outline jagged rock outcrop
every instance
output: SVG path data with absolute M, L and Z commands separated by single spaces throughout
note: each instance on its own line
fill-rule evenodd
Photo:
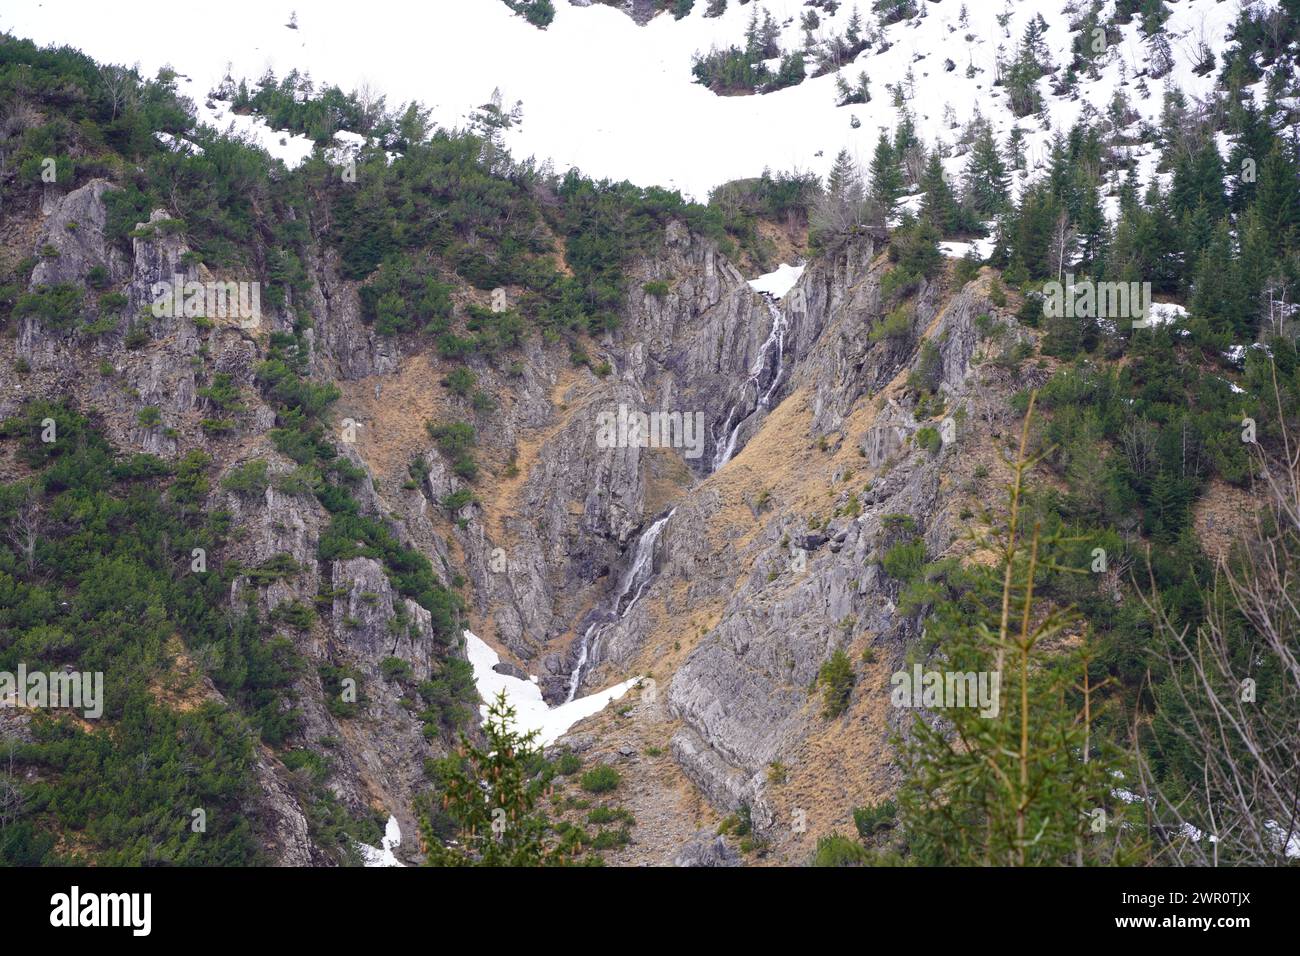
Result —
M 107 237 L 106 181 L 95 180 L 69 193 L 49 195 L 41 222 L 31 290 L 67 282 L 84 292 L 76 319 L 51 326 L 34 315 L 22 318 L 13 348 L 31 369 L 19 378 L 7 362 L 0 369 L 0 414 L 12 415 L 26 395 L 61 395 L 98 414 L 111 440 L 122 449 L 175 459 L 196 448 L 208 452 L 219 466 L 206 508 L 229 514 L 232 532 L 223 551 L 201 557 L 204 574 L 238 565 L 229 593 L 232 609 L 252 603 L 271 637 L 287 637 L 305 664 L 295 686 L 301 729 L 284 745 L 314 747 L 330 741 L 329 791 L 353 815 L 397 815 L 405 839 L 399 855 L 418 857 L 413 800 L 424 787 L 424 760 L 442 755 L 407 697 L 414 685 L 432 675 L 436 645 L 429 611 L 396 593 L 382 564 L 370 558 L 321 562 L 317 545 L 331 518 L 310 492 L 280 490 L 296 463 L 276 452 L 268 437 L 277 415 L 261 398 L 254 381 L 263 335 L 288 327 L 281 313 L 196 315 L 154 307 L 161 284 L 253 280 L 246 276 L 216 276 L 196 259 L 168 211 L 159 209 L 136 228 L 127 253 Z M 310 826 L 312 786 L 262 745 L 254 768 L 259 794 L 247 811 L 270 859 L 285 866 L 337 863 L 334 849 L 319 846 Z M 323 344 L 312 365 L 321 378 L 342 379 L 389 373 L 396 367 L 396 345 L 377 339 L 360 321 L 356 290 L 316 256 L 313 310 Z M 438 572 L 449 566 L 447 546 L 421 508 L 394 524 L 399 540 L 429 556 Z M 331 706 L 321 667 L 356 676 L 360 691 L 353 713 Z M 256 458 L 268 462 L 267 486 L 238 492 L 221 488 L 224 478 Z M 200 391 L 217 374 L 225 374 L 242 393 L 239 410 L 219 411 Z M 385 518 L 394 512 L 366 477 L 354 489 L 361 513 Z M 202 420 L 232 414 L 235 424 L 221 431 L 207 431 Z M 340 446 L 354 467 L 370 473 L 354 448 Z M 193 655 L 200 668 L 215 650 L 201 648 Z M 323 590 L 331 595 L 323 614 L 313 611 Z M 4 736 L 20 736 L 20 723 L 8 723 Z M 220 700 L 221 693 L 205 678 L 207 696 Z M 103 306 L 108 291 L 125 303 Z M 398 675 L 391 662 L 403 661 L 410 670 Z
M 707 831 L 700 831 L 693 840 L 681 849 L 675 859 L 675 865 L 681 867 L 734 867 L 740 865 L 740 855 L 729 847 L 723 838 Z
M 572 365 L 566 350 L 530 337 L 511 364 L 471 359 L 481 389 L 502 399 L 486 412 L 440 392 L 439 418 L 472 420 L 492 480 L 466 483 L 418 425 L 410 442 L 339 443 L 340 454 L 364 476 L 353 488 L 361 514 L 388 519 L 402 543 L 426 555 L 444 581 L 461 572 L 475 627 L 508 653 L 500 672 L 536 676 L 548 700 L 564 699 L 583 636 L 592 624 L 584 679 L 653 672 L 673 727 L 669 750 L 679 772 L 718 809 L 746 807 L 756 832 L 771 838 L 783 809 L 772 789 L 770 768 L 793 760 L 826 727 L 815 686 L 820 667 L 835 649 L 868 644 L 889 661 L 900 660 L 919 627 L 896 609 L 900 586 L 880 566 L 895 529 L 886 516 L 909 516 L 932 557 L 948 548 L 955 532 L 944 490 L 968 464 L 960 450 L 1006 417 L 1004 397 L 1021 384 L 1009 367 L 980 365 L 993 346 L 983 340 L 978 316 L 993 310 L 979 281 L 953 291 L 941 277 L 923 284 L 908 301 L 909 328 L 873 335 L 895 304 L 882 301 L 880 281 L 889 266 L 876 239 L 861 237 L 815 259 L 783 301 L 758 295 L 714 244 L 674 222 L 659 245 L 631 268 L 621 325 L 594 344 L 610 374 Z M 267 438 L 277 416 L 254 387 L 262 335 L 287 328 L 294 302 L 251 326 L 168 315 L 152 318 L 126 343 L 139 317 L 150 312 L 157 282 L 211 280 L 161 209 L 132 238 L 130 257 L 106 241 L 103 181 L 52 200 L 41 241 L 59 250 L 37 266 L 41 282 L 81 282 L 98 265 L 128 300 L 118 323 L 104 323 L 94 302 L 88 316 L 97 330 L 45 328 L 30 316 L 21 324 L 15 349 L 33 368 L 23 382 L 0 368 L 0 412 L 11 412 L 24 395 L 65 391 L 101 413 L 112 438 L 124 448 L 170 457 L 206 447 L 222 465 L 207 506 L 228 512 L 236 532 L 213 566 L 239 565 L 230 593 L 233 608 L 251 601 L 275 635 L 288 638 L 307 664 L 296 685 L 303 726 L 294 745 L 331 744 L 330 791 L 350 812 L 396 814 L 406 841 L 399 854 L 415 856 L 414 798 L 424 787 L 424 760 L 441 752 L 406 697 L 435 671 L 437 653 L 429 613 L 397 592 L 379 559 L 320 560 L 317 546 L 331 518 L 311 494 L 281 490 L 294 465 Z M 343 280 L 333 254 L 315 242 L 308 253 L 311 374 L 373 401 L 369 435 L 412 414 L 399 396 L 440 388 L 435 364 L 416 341 L 379 335 L 361 319 L 357 284 Z M 332 861 L 312 840 L 309 790 L 268 751 L 257 760 L 260 829 L 270 855 L 286 865 Z M 698 415 L 704 426 L 699 448 L 647 448 L 598 440 L 603 416 L 620 410 Z M 231 435 L 209 434 L 200 423 L 217 412 L 201 391 L 215 373 L 227 374 L 248 398 Z M 925 339 L 937 350 L 933 379 L 946 411 L 919 408 L 905 384 Z M 681 848 L 680 865 L 735 865 L 727 845 L 707 835 Z M 254 458 L 268 462 L 268 487 L 235 492 L 219 481 Z M 922 427 L 945 434 L 937 453 L 918 445 Z M 477 499 L 447 513 L 448 496 L 467 487 Z M 342 678 L 358 681 L 357 700 L 335 701 Z M 647 530 L 669 512 L 650 548 L 637 548 Z M 1003 348 L 1023 334 L 1005 314 Z M 960 407 L 964 423 L 952 433 L 945 418 Z M 656 656 L 682 646 L 663 670 Z
M 106 244 L 104 240 L 108 216 L 103 194 L 113 188 L 107 180 L 95 179 L 61 197 L 54 202 L 43 225 L 35 253 L 39 259 L 31 275 L 31 286 L 83 282 L 94 267 L 105 269 L 107 280 L 115 283 L 123 280 L 127 273 L 127 263 L 120 251 Z

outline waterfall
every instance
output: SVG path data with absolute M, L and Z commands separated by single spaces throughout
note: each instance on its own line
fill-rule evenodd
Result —
M 727 436 L 725 443 L 720 441 L 716 444 L 712 470 L 716 471 L 726 464 L 735 453 L 739 430 L 755 411 L 768 408 L 772 397 L 781 381 L 784 370 L 785 339 L 789 324 L 788 319 L 776 299 L 766 293 L 762 294 L 772 319 L 771 331 L 761 346 L 755 362 L 737 400 L 728 410 L 721 432 Z M 753 391 L 753 405 L 748 404 L 751 387 Z
M 675 512 L 675 508 L 650 525 L 638 538 L 633 555 L 633 559 L 621 576 L 618 589 L 610 606 L 610 616 L 597 618 L 585 631 L 579 645 L 579 653 L 574 669 L 571 673 L 566 703 L 574 700 L 581 681 L 582 671 L 586 664 L 595 638 L 605 626 L 626 616 L 636 604 L 653 576 L 653 565 L 656 546 L 666 524 Z M 624 604 L 624 600 L 632 593 L 631 600 Z

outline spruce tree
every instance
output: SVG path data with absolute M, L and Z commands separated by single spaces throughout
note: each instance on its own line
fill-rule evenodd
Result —
M 1008 197 L 1009 179 L 1005 165 L 1001 157 L 990 125 L 984 122 L 981 127 L 973 146 L 965 171 L 965 187 L 968 200 L 977 214 L 985 218 L 995 216 L 1005 207 Z
M 922 205 L 922 215 L 943 235 L 953 234 L 960 226 L 960 210 L 952 190 L 944 174 L 942 161 L 937 151 L 931 152 L 921 184 L 924 194 Z
M 1081 258 L 1080 264 L 1082 271 L 1092 275 L 1097 275 L 1105 258 L 1108 239 L 1108 225 L 1100 202 L 1099 183 L 1081 166 L 1076 173 L 1076 189 L 1080 204 L 1077 221 Z
M 1230 178 L 1230 205 L 1234 212 L 1241 213 L 1254 198 L 1258 179 L 1258 168 L 1271 151 L 1275 135 L 1254 106 L 1252 98 L 1248 97 L 1236 107 L 1231 115 L 1231 125 L 1236 137 L 1228 161 L 1227 173 Z
M 865 189 L 859 167 L 846 149 L 841 149 L 827 177 L 826 188 L 813 210 L 812 227 L 820 242 L 842 238 L 855 232 L 864 222 L 867 215 Z
M 1193 318 L 1206 320 L 1212 334 L 1227 336 L 1232 341 L 1236 341 L 1250 330 L 1248 307 L 1244 297 L 1227 220 L 1221 220 L 1196 264 L 1190 308 Z
M 896 155 L 887 137 L 882 133 L 878 140 L 869 169 L 871 181 L 871 199 L 879 206 L 886 218 L 892 215 L 896 204 L 903 188 L 903 179 L 899 164 L 900 157 Z
M 990 533 L 976 536 L 977 545 L 998 557 L 996 566 L 976 566 L 938 576 L 930 589 L 904 598 L 931 602 L 926 629 L 936 648 L 930 670 L 999 676 L 997 712 L 966 706 L 947 706 L 941 723 L 916 715 L 909 738 L 899 742 L 903 779 L 898 798 L 899 818 L 911 856 L 922 865 L 1078 865 L 1123 863 L 1135 849 L 1134 829 L 1116 818 L 1133 811 L 1113 795 L 1114 776 L 1121 766 L 1119 755 L 1096 731 L 1098 686 L 1091 677 L 1086 635 L 1073 649 L 1047 646 L 1076 626 L 1077 616 L 1070 608 L 1045 606 L 1036 589 L 1049 574 L 1087 573 L 1065 563 L 1069 542 L 1059 533 L 1045 531 L 1026 505 L 1027 479 L 1038 460 L 1029 454 L 1034 398 L 1031 394 L 1008 498 L 1008 514 Z
M 441 839 L 432 811 L 421 814 L 420 827 L 429 865 L 446 866 L 525 867 L 562 864 L 568 860 L 564 850 L 547 842 L 549 824 L 545 814 L 536 808 L 541 789 L 531 778 L 531 768 L 540 756 L 535 730 L 521 735 L 515 728 L 516 710 L 508 704 L 503 690 L 489 705 L 483 730 L 487 740 L 486 749 L 477 747 L 463 734 L 459 752 L 438 762 L 436 769 L 441 791 L 441 813 L 454 827 L 454 842 Z
M 1260 166 L 1254 207 L 1257 211 L 1266 234 L 1271 236 L 1273 241 L 1272 251 L 1275 257 L 1280 257 L 1285 250 L 1293 248 L 1300 233 L 1300 172 L 1294 159 L 1285 153 L 1281 142 L 1276 142 Z

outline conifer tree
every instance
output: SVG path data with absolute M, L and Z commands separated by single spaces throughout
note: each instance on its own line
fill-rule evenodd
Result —
M 812 228 L 822 242 L 840 238 L 850 235 L 865 223 L 867 212 L 865 188 L 859 166 L 845 148 L 838 153 L 827 179 L 827 185 L 813 211 Z
M 957 231 L 960 226 L 960 209 L 952 190 L 945 176 L 941 159 L 937 151 L 931 153 L 921 183 L 924 194 L 922 205 L 922 214 L 943 236 Z
M 567 861 L 563 850 L 547 843 L 548 823 L 545 814 L 537 809 L 538 789 L 531 781 L 530 767 L 540 755 L 535 730 L 521 735 L 515 728 L 516 713 L 502 692 L 490 704 L 483 729 L 487 739 L 486 750 L 476 746 L 463 734 L 459 752 L 438 762 L 437 770 L 442 797 L 442 812 L 455 829 L 454 842 L 445 842 L 437 832 L 432 813 L 421 814 L 420 827 L 429 866 L 532 866 L 555 865 Z
M 1009 182 L 1006 167 L 1001 157 L 990 124 L 983 123 L 972 148 L 965 172 L 965 189 L 968 200 L 977 214 L 986 218 L 996 215 L 1006 206 Z
M 1254 207 L 1258 212 L 1265 234 L 1272 237 L 1272 253 L 1279 258 L 1286 249 L 1293 248 L 1300 233 L 1300 172 L 1295 161 L 1284 152 L 1281 142 L 1276 142 L 1260 166 Z
M 852 9 L 849 21 L 846 29 L 845 38 L 851 46 L 857 46 L 861 39 L 862 22 L 860 14 L 856 5 Z
M 879 206 L 886 218 L 892 215 L 895 206 L 903 188 L 903 179 L 899 164 L 899 159 L 886 136 L 882 133 L 878 140 L 869 169 L 871 180 L 871 199 Z
M 958 580 L 944 579 L 929 616 L 926 632 L 938 642 L 933 670 L 1000 676 L 997 712 L 966 706 L 947 706 L 942 724 L 916 716 L 910 737 L 899 743 L 904 779 L 898 796 L 899 816 L 910 851 L 921 865 L 1076 865 L 1114 863 L 1129 858 L 1133 831 L 1115 819 L 1126 807 L 1113 794 L 1113 775 L 1121 765 L 1117 751 L 1094 732 L 1097 685 L 1091 681 L 1086 643 L 1074 651 L 1044 647 L 1078 620 L 1072 610 L 1042 606 L 1035 589 L 1048 574 L 1081 571 L 1060 563 L 1070 541 L 1057 533 L 1046 533 L 1025 505 L 1027 478 L 1041 457 L 1029 454 L 1034 399 L 1031 395 L 1009 491 L 1007 516 L 990 535 L 977 536 L 977 544 L 998 557 L 996 566 L 971 568 Z
M 1221 220 L 1195 266 L 1192 297 L 1190 307 L 1193 318 L 1207 320 L 1212 333 L 1229 336 L 1233 341 L 1249 331 L 1248 307 L 1244 297 L 1227 219 Z
M 1076 174 L 1076 187 L 1080 205 L 1077 221 L 1081 270 L 1089 274 L 1097 275 L 1105 258 L 1108 239 L 1108 225 L 1100 202 L 1099 184 L 1081 167 Z

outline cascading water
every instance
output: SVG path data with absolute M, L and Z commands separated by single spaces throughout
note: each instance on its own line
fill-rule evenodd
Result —
M 804 270 L 802 266 L 791 268 L 782 266 L 786 284 L 769 292 L 764 283 L 770 276 L 755 280 L 756 288 L 767 306 L 773 323 L 737 400 L 729 410 L 719 434 L 726 436 L 725 442 L 717 440 L 712 471 L 722 468 L 735 452 L 740 428 L 759 408 L 767 409 L 784 375 L 785 342 L 789 321 L 778 300 L 798 279 Z M 627 615 L 637 603 L 653 576 L 653 566 L 656 546 L 665 526 L 674 513 L 675 508 L 649 526 L 638 539 L 632 560 L 620 580 L 619 588 L 607 612 L 598 616 L 586 629 L 579 643 L 577 659 L 569 680 L 566 703 L 574 700 L 581 683 L 582 673 L 596 640 L 604 628 Z
M 571 674 L 565 703 L 574 700 L 581 680 L 582 671 L 587 662 L 593 640 L 605 626 L 625 616 L 638 601 L 652 577 L 655 551 L 659 539 L 665 526 L 676 510 L 672 509 L 665 515 L 654 522 L 639 536 L 632 559 L 620 580 L 619 588 L 610 607 L 611 617 L 595 620 L 585 631 L 579 645 L 579 652 L 575 667 Z M 623 604 L 630 593 L 631 600 Z
M 785 336 L 788 329 L 788 319 L 778 302 L 768 294 L 762 293 L 772 319 L 772 325 L 768 337 L 761 346 L 756 360 L 736 402 L 729 409 L 720 433 L 727 439 L 716 444 L 712 470 L 717 471 L 734 455 L 740 429 L 752 414 L 760 408 L 768 408 L 773 395 L 781 380 L 784 369 Z M 753 404 L 749 405 L 751 387 L 753 392 Z

